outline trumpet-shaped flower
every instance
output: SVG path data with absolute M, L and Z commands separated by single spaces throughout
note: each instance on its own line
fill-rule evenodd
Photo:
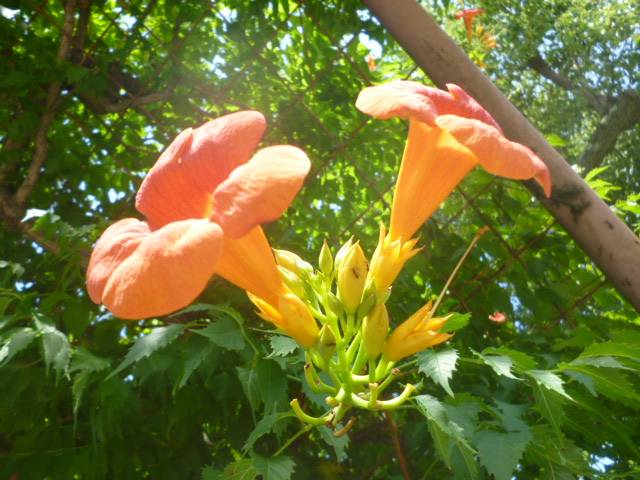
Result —
M 278 308 L 290 294 L 280 278 L 270 246 L 260 226 L 279 217 L 297 194 L 310 167 L 308 157 L 299 148 L 284 145 L 264 148 L 252 155 L 264 133 L 265 119 L 259 112 L 246 111 L 228 115 L 206 123 L 200 127 L 183 131 L 162 154 L 143 181 L 136 198 L 136 209 L 146 216 L 146 222 L 131 218 L 118 221 L 105 231 L 94 248 L 87 272 L 87 288 L 92 301 L 105 305 L 114 315 L 126 319 L 138 319 L 168 314 L 189 304 L 201 293 L 214 273 L 219 275 Z M 297 331 L 297 327 L 282 323 L 285 330 Z
M 480 8 L 474 8 L 470 9 L 466 9 L 456 12 L 454 16 L 456 20 L 463 19 L 467 36 L 468 41 L 470 42 L 472 38 L 473 26 L 473 21 L 475 17 L 484 13 L 484 9 Z
M 391 219 L 390 239 L 407 241 L 437 208 L 471 169 L 480 164 L 492 174 L 514 179 L 535 179 L 543 188 L 546 195 L 550 195 L 551 187 L 549 171 L 544 163 L 529 149 L 504 137 L 501 128 L 486 110 L 460 87 L 449 83 L 447 92 L 408 81 L 395 81 L 388 84 L 365 88 L 360 94 L 355 105 L 362 111 L 380 119 L 395 117 L 408 118 L 410 122 L 409 133 L 395 190 Z
M 401 359 L 448 340 L 452 335 L 445 333 L 439 333 L 439 331 L 449 318 L 451 316 L 432 318 L 432 303 L 429 302 L 396 328 L 391 334 L 385 343 L 382 353 L 387 360 L 395 362 Z

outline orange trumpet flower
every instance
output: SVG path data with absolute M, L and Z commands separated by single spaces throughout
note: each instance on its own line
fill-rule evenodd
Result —
M 146 216 L 146 222 L 131 218 L 118 221 L 105 231 L 94 247 L 87 272 L 87 288 L 91 299 L 106 306 L 114 315 L 126 319 L 138 319 L 169 314 L 191 303 L 205 288 L 212 275 L 216 273 L 272 305 L 278 306 L 281 298 L 289 293 L 279 276 L 274 257 L 260 224 L 277 219 L 289 205 L 301 187 L 310 167 L 306 154 L 298 148 L 286 145 L 267 147 L 252 155 L 263 135 L 267 123 L 261 113 L 245 111 L 228 115 L 206 123 L 200 127 L 183 131 L 162 154 L 143 181 L 136 198 L 136 209 Z
M 454 17 L 458 20 L 463 19 L 465 26 L 468 41 L 470 42 L 472 38 L 473 26 L 473 21 L 475 17 L 484 13 L 484 9 L 480 8 L 474 8 L 470 9 L 464 9 L 455 13 Z
M 385 281 L 378 280 L 383 289 L 390 284 L 410 255 L 400 256 L 395 269 L 379 258 L 391 259 L 395 257 L 383 247 L 398 242 L 401 250 L 404 243 L 410 242 L 413 235 L 455 188 L 465 175 L 477 165 L 482 165 L 489 173 L 513 179 L 536 179 L 548 197 L 551 191 L 550 174 L 545 164 L 527 147 L 508 140 L 497 123 L 483 107 L 460 87 L 449 83 L 447 92 L 409 81 L 395 81 L 390 83 L 363 89 L 355 103 L 358 109 L 377 118 L 384 119 L 398 117 L 410 119 L 409 132 L 395 189 L 388 238 L 380 242 L 371 262 L 370 277 L 374 282 L 378 276 Z M 411 243 L 405 250 L 415 252 Z M 379 264 L 382 270 L 375 268 Z

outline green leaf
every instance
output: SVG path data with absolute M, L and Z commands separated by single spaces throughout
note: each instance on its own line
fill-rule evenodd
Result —
M 474 435 L 474 442 L 478 452 L 480 462 L 496 480 L 510 480 L 527 446 L 531 439 L 531 435 L 529 431 L 504 433 L 491 430 L 483 430 Z
M 513 361 L 512 361 L 511 357 L 504 355 L 483 355 L 477 352 L 472 352 L 477 356 L 498 375 L 507 377 L 511 379 L 520 380 L 512 374 Z
M 482 351 L 482 355 L 490 355 L 505 356 L 509 357 L 517 368 L 521 370 L 529 370 L 534 369 L 537 365 L 534 359 L 525 353 L 504 347 L 488 347 Z
M 82 347 L 78 347 L 74 352 L 69 369 L 69 373 L 86 370 L 93 372 L 104 370 L 110 365 L 110 360 L 96 356 L 86 349 Z
M 188 380 L 194 372 L 201 364 L 207 356 L 215 350 L 216 346 L 206 338 L 200 337 L 193 337 L 190 341 L 186 349 L 187 355 L 182 366 L 182 371 L 174 387 L 174 393 L 185 385 Z
M 550 371 L 542 370 L 531 370 L 524 372 L 529 376 L 534 379 L 537 384 L 542 386 L 559 394 L 570 400 L 572 399 L 565 391 L 563 385 L 563 380 L 556 374 Z
M 0 349 L 0 365 L 7 363 L 17 354 L 31 344 L 36 337 L 36 333 L 34 329 L 27 327 L 17 328 L 9 331 L 5 334 L 6 339 Z
M 462 468 L 466 478 L 475 478 L 477 474 L 477 469 L 474 458 L 475 452 L 464 436 L 464 429 L 450 418 L 447 406 L 440 402 L 435 398 L 429 395 L 421 395 L 414 398 L 419 411 L 427 418 L 429 431 L 433 439 L 438 454 L 447 466 L 451 468 L 453 461 Z
M 253 464 L 258 473 L 262 475 L 263 480 L 289 480 L 294 472 L 295 466 L 295 462 L 289 457 L 281 455 L 277 457 L 269 457 L 255 456 L 253 459 Z
M 264 403 L 265 412 L 270 412 L 277 411 L 279 406 L 283 406 L 287 404 L 286 392 L 287 390 L 287 379 L 286 374 L 274 360 L 260 360 L 256 366 L 256 371 L 258 378 L 258 387 L 262 402 Z
M 272 351 L 267 358 L 280 357 L 284 357 L 290 355 L 299 347 L 296 341 L 289 337 L 280 335 L 273 335 L 270 339 L 270 343 Z
M 221 477 L 226 480 L 253 480 L 257 477 L 259 472 L 254 465 L 253 460 L 249 458 L 238 460 L 228 465 L 224 470 Z
M 180 324 L 173 324 L 169 326 L 154 328 L 152 332 L 147 335 L 138 338 L 134 344 L 127 353 L 122 363 L 105 378 L 109 379 L 129 366 L 142 359 L 165 347 L 178 338 L 184 329 L 184 325 Z
M 222 480 L 223 478 L 222 476 L 223 472 L 210 466 L 207 466 L 202 469 L 201 476 L 201 480 Z
M 465 327 L 469 322 L 471 318 L 471 314 L 469 313 L 461 314 L 463 313 L 452 313 L 451 316 L 440 329 L 440 333 L 449 333 L 457 331 Z
M 346 451 L 350 441 L 349 435 L 347 434 L 337 437 L 333 434 L 333 430 L 325 426 L 319 426 L 318 430 L 322 439 L 329 445 L 334 449 L 336 456 L 337 462 L 342 462 L 348 458 Z
M 607 397 L 620 402 L 636 410 L 640 409 L 640 397 L 631 383 L 623 373 L 618 370 L 609 368 L 597 367 L 587 365 L 561 364 L 559 367 L 581 373 L 590 377 L 595 381 L 595 386 L 598 392 Z
M 55 328 L 48 325 L 42 326 L 42 343 L 45 363 L 47 371 L 52 365 L 58 374 L 62 373 L 66 373 L 68 367 L 71 354 L 71 347 L 66 335 Z
M 458 352 L 454 349 L 446 350 L 427 350 L 421 353 L 418 359 L 419 370 L 434 381 L 443 387 L 448 394 L 453 397 L 454 395 L 450 387 L 449 382 L 456 367 Z
M 242 448 L 243 452 L 246 453 L 250 450 L 258 439 L 272 431 L 274 426 L 279 422 L 284 419 L 292 417 L 294 413 L 288 412 L 282 412 L 280 413 L 276 413 L 264 416 L 257 424 L 247 439 Z
M 567 141 L 560 136 L 554 133 L 550 133 L 545 137 L 551 146 L 556 147 L 563 147 L 567 145 Z
M 191 331 L 199 335 L 206 337 L 211 341 L 217 345 L 228 350 L 241 351 L 244 347 L 244 338 L 241 330 L 236 321 L 229 318 L 222 318 L 215 321 L 206 327 L 201 329 L 192 329 Z
M 534 396 L 537 406 L 541 414 L 549 421 L 551 425 L 557 432 L 561 432 L 561 427 L 565 417 L 561 397 L 556 393 L 544 387 L 539 384 L 535 384 L 533 388 Z
M 236 369 L 241 386 L 248 400 L 253 412 L 256 412 L 260 406 L 261 400 L 260 390 L 258 384 L 258 377 L 255 365 L 249 368 L 243 367 L 236 367 Z
M 624 343 L 604 342 L 606 343 L 596 343 L 589 346 L 579 355 L 578 359 L 582 359 L 601 356 L 622 357 L 638 361 L 640 361 L 640 346 Z

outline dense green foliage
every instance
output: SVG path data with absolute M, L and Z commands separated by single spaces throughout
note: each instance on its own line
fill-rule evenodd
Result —
M 294 251 L 314 262 L 324 238 L 334 248 L 355 234 L 371 255 L 381 221 L 387 222 L 393 185 L 406 134 L 403 122 L 371 120 L 353 107 L 361 87 L 395 77 L 428 81 L 365 7 L 354 1 L 245 0 L 212 2 L 158 0 L 146 2 L 89 1 L 65 2 L 74 29 L 65 37 L 65 5 L 59 2 L 1 0 L 0 31 L 0 213 L 5 226 L 0 232 L 0 479 L 168 478 L 238 479 L 403 478 L 399 459 L 405 458 L 413 478 L 631 478 L 640 474 L 640 318 L 523 186 L 475 170 L 420 232 L 424 251 L 410 262 L 395 286 L 388 306 L 395 325 L 437 293 L 478 227 L 490 226 L 453 285 L 443 310 L 470 313 L 470 323 L 449 342 L 421 355 L 404 369 L 406 381 L 422 384 L 415 401 L 390 417 L 363 412 L 348 435 L 336 438 L 328 428 L 304 428 L 290 411 L 288 400 L 298 397 L 308 411 L 323 412 L 323 398 L 309 391 L 302 378 L 303 357 L 296 345 L 258 320 L 242 291 L 216 278 L 195 305 L 171 317 L 135 322 L 120 321 L 89 300 L 84 289 L 84 269 L 93 242 L 113 220 L 137 215 L 132 202 L 143 175 L 178 131 L 226 113 L 249 108 L 262 111 L 270 122 L 264 144 L 289 143 L 305 149 L 314 164 L 304 188 L 284 218 L 266 228 L 272 246 Z M 498 38 L 495 50 L 467 36 L 451 1 L 422 2 L 501 88 L 632 227 L 639 232 L 640 109 L 616 113 L 637 101 L 640 63 L 639 7 L 632 1 L 490 1 L 476 22 Z M 507 315 L 504 324 L 489 320 L 494 311 Z M 66 37 L 69 45 L 61 60 L 59 50 Z M 23 188 L 28 178 L 36 179 L 33 188 Z M 43 167 L 29 171 L 39 157 Z

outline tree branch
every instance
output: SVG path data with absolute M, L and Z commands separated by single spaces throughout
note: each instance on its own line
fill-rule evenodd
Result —
M 58 80 L 53 82 L 49 87 L 45 104 L 45 110 L 35 136 L 35 151 L 30 165 L 25 178 L 17 190 L 14 197 L 15 203 L 20 206 L 24 207 L 28 197 L 37 183 L 41 169 L 47 155 L 48 147 L 47 132 L 53 121 L 55 113 L 55 107 L 61 91 L 62 82 Z M 76 0 L 69 0 L 65 6 L 65 17 L 60 45 L 57 55 L 58 62 L 66 59 L 69 53 L 72 36 L 75 20 L 76 4 Z
M 398 434 L 398 428 L 396 423 L 393 419 L 389 411 L 385 411 L 384 415 L 387 421 L 399 463 L 403 476 L 404 480 L 411 480 L 411 477 L 407 461 Z
M 578 163 L 588 171 L 599 166 L 607 155 L 614 149 L 616 141 L 620 134 L 640 123 L 640 94 L 637 92 L 628 91 L 621 94 L 613 105 L 602 119 L 592 135 L 588 146 L 580 157 Z
M 611 99 L 604 95 L 595 92 L 589 88 L 580 85 L 569 79 L 554 71 L 548 63 L 544 60 L 540 54 L 537 54 L 528 60 L 527 65 L 535 71 L 555 84 L 563 88 L 583 97 L 587 101 L 590 106 L 600 113 L 605 114 L 608 110 Z

